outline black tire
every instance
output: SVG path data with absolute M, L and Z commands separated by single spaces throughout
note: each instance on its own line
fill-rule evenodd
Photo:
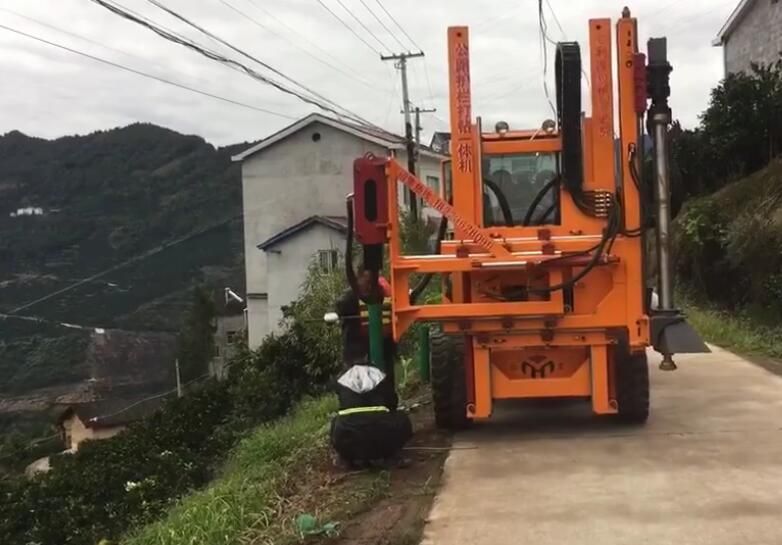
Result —
M 434 414 L 437 427 L 453 431 L 464 429 L 470 422 L 466 415 L 466 405 L 467 401 L 465 372 L 464 367 L 464 338 L 456 336 L 449 336 L 439 331 L 433 331 L 430 336 L 430 369 Z
M 647 421 L 650 409 L 650 387 L 648 361 L 645 351 L 633 354 L 626 354 L 616 360 L 616 383 L 619 420 L 624 423 L 634 425 L 642 425 Z

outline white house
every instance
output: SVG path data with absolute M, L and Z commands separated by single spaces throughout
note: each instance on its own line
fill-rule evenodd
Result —
M 781 59 L 782 51 L 782 0 L 741 0 L 719 32 L 711 45 L 723 47 L 725 75 L 749 70 L 752 63 L 768 65 Z
M 327 267 L 335 250 L 341 250 L 344 244 L 345 199 L 353 187 L 353 161 L 369 152 L 379 156 L 392 156 L 406 166 L 405 142 L 403 137 L 384 132 L 374 131 L 318 114 L 311 114 L 270 136 L 232 159 L 242 162 L 245 267 L 247 296 L 248 342 L 251 348 L 259 346 L 265 336 L 278 328 L 282 307 L 295 299 L 312 259 L 322 259 Z M 424 147 L 419 153 L 418 176 L 441 192 L 440 165 L 445 156 Z M 407 192 L 400 187 L 400 202 L 406 202 Z

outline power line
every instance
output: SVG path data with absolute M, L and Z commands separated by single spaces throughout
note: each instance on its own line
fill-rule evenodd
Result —
M 382 53 L 370 44 L 349 25 L 332 10 L 321 0 L 317 0 L 318 3 L 346 28 L 359 40 L 365 45 L 374 53 L 379 56 Z
M 551 14 L 553 16 L 554 20 L 562 35 L 563 39 L 567 40 L 567 35 L 562 26 L 549 0 L 545 0 Z
M 6 12 L 49 29 L 72 37 L 115 52 L 125 56 L 133 56 L 131 54 L 108 45 L 89 38 L 55 26 L 48 23 L 0 6 L 0 11 Z
M 157 254 L 167 249 L 198 236 L 218 227 L 242 217 L 242 213 L 210 225 L 200 230 L 178 238 L 167 243 L 162 244 L 143 253 L 135 256 L 109 268 L 46 295 L 17 307 L 11 310 L 8 314 L 15 314 L 21 311 L 68 292 L 81 286 L 129 265 L 140 261 Z M 1 25 L 0 28 L 6 28 Z
M 371 31 L 355 13 L 351 10 L 340 0 L 336 0 L 339 5 L 371 36 L 381 45 L 381 48 L 387 51 L 391 51 L 391 49 L 382 41 L 378 38 L 376 34 Z
M 25 32 L 8 27 L 4 25 L 0 25 L 2 29 L 37 41 L 86 58 L 153 80 L 170 85 L 204 96 L 249 109 L 275 116 L 293 120 L 295 117 L 269 110 L 242 102 L 224 97 L 151 74 L 93 55 L 45 39 Z
M 423 49 L 416 43 L 399 23 L 391 14 L 385 7 L 381 1 L 382 0 L 375 0 L 376 2 L 381 8 L 384 12 L 406 37 L 411 43 L 414 47 L 420 51 Z
M 547 42 L 549 42 L 556 46 L 556 43 L 548 37 L 547 30 L 547 26 L 543 9 L 543 0 L 538 0 L 538 18 L 540 33 L 543 58 L 543 84 L 545 96 L 556 119 L 557 116 L 557 111 L 551 100 L 548 88 L 547 77 L 548 61 Z
M 368 87 L 379 89 L 362 79 L 357 77 L 326 61 L 315 55 L 309 50 L 284 36 L 267 25 L 262 23 L 248 14 L 231 4 L 226 0 L 217 0 L 233 11 L 251 22 L 257 26 L 290 43 L 295 47 L 303 52 L 308 56 L 320 63 Z
M 91 1 L 120 16 L 148 29 L 167 40 L 188 48 L 211 60 L 239 69 L 248 76 L 265 84 L 269 85 L 282 92 L 293 96 L 305 102 L 323 110 L 332 113 L 341 118 L 351 119 L 358 124 L 380 129 L 364 119 L 344 108 L 335 108 L 306 95 L 254 70 L 241 62 L 223 55 L 198 44 L 190 40 L 166 31 L 156 24 L 134 15 L 107 0 L 91 0 Z
M 368 5 L 364 0 L 360 0 L 361 3 L 366 9 L 375 19 L 390 36 L 399 44 L 402 49 L 405 49 L 406 47 L 402 42 L 386 25 Z
M 256 63 L 287 81 L 300 88 L 320 100 L 338 109 L 342 109 L 339 105 L 309 88 L 276 68 L 230 43 L 224 39 L 216 35 L 210 31 L 188 19 L 174 10 L 169 8 L 161 2 L 157 0 L 147 0 L 147 2 L 167 13 L 173 17 L 211 38 L 216 40 L 233 51 Z M 102 0 L 92 0 L 95 1 L 102 2 Z
M 283 20 L 273 14 L 260 5 L 256 0 L 244 0 L 255 9 L 261 12 L 291 33 L 302 39 L 311 48 L 316 49 L 333 62 L 342 65 L 356 80 L 368 83 L 362 78 L 348 65 L 332 55 L 326 50 L 321 47 L 315 41 L 311 40 L 304 34 L 289 25 Z M 378 87 L 371 85 L 374 88 L 387 93 L 387 91 Z

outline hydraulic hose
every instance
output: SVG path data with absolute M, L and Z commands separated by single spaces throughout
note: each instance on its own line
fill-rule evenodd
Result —
M 611 214 L 608 225 L 599 244 L 591 249 L 574 255 L 582 255 L 594 250 L 593 258 L 587 264 L 582 271 L 566 281 L 556 285 L 538 288 L 528 288 L 528 292 L 543 293 L 549 293 L 554 291 L 563 290 L 572 287 L 589 273 L 595 267 L 602 256 L 607 244 L 610 249 L 620 229 L 620 206 L 615 202 L 611 209 Z
M 417 300 L 429 284 L 434 273 L 428 273 L 423 276 L 412 290 L 409 297 L 411 306 L 415 304 Z M 441 219 L 438 230 L 435 250 L 435 254 L 440 254 L 441 246 L 442 241 L 445 237 L 447 230 L 448 220 L 444 215 Z
M 507 227 L 513 227 L 514 223 L 510 206 L 507 198 L 497 184 L 491 180 L 484 178 L 484 185 L 490 189 L 497 199 L 499 203 L 503 216 L 503 218 Z
M 532 219 L 533 215 L 541 201 L 550 190 L 560 182 L 559 177 L 554 177 L 542 187 L 533 200 L 526 213 L 522 223 L 523 226 L 529 226 Z M 541 219 L 545 218 L 549 214 L 548 210 Z

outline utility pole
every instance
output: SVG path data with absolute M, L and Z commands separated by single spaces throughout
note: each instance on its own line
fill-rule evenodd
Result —
M 420 113 L 433 113 L 437 111 L 436 108 L 425 108 L 415 107 L 415 133 L 416 151 L 416 155 L 418 152 L 418 148 L 420 148 L 420 135 L 422 128 L 420 121 Z
M 182 388 L 180 372 L 179 361 L 177 357 L 175 360 L 176 388 L 177 392 L 177 397 L 179 398 L 183 397 L 183 393 Z
M 408 162 L 408 169 L 412 174 L 416 175 L 415 143 L 413 135 L 413 128 L 411 118 L 411 104 L 409 98 L 407 75 L 407 58 L 423 57 L 424 53 L 421 51 L 414 53 L 410 52 L 390 55 L 381 55 L 381 60 L 385 61 L 390 60 L 395 60 L 395 67 L 401 71 L 403 99 L 403 108 L 405 119 L 405 133 Z M 412 190 L 408 189 L 408 193 L 410 202 L 410 210 L 414 217 L 418 218 L 418 209 L 416 197 Z

